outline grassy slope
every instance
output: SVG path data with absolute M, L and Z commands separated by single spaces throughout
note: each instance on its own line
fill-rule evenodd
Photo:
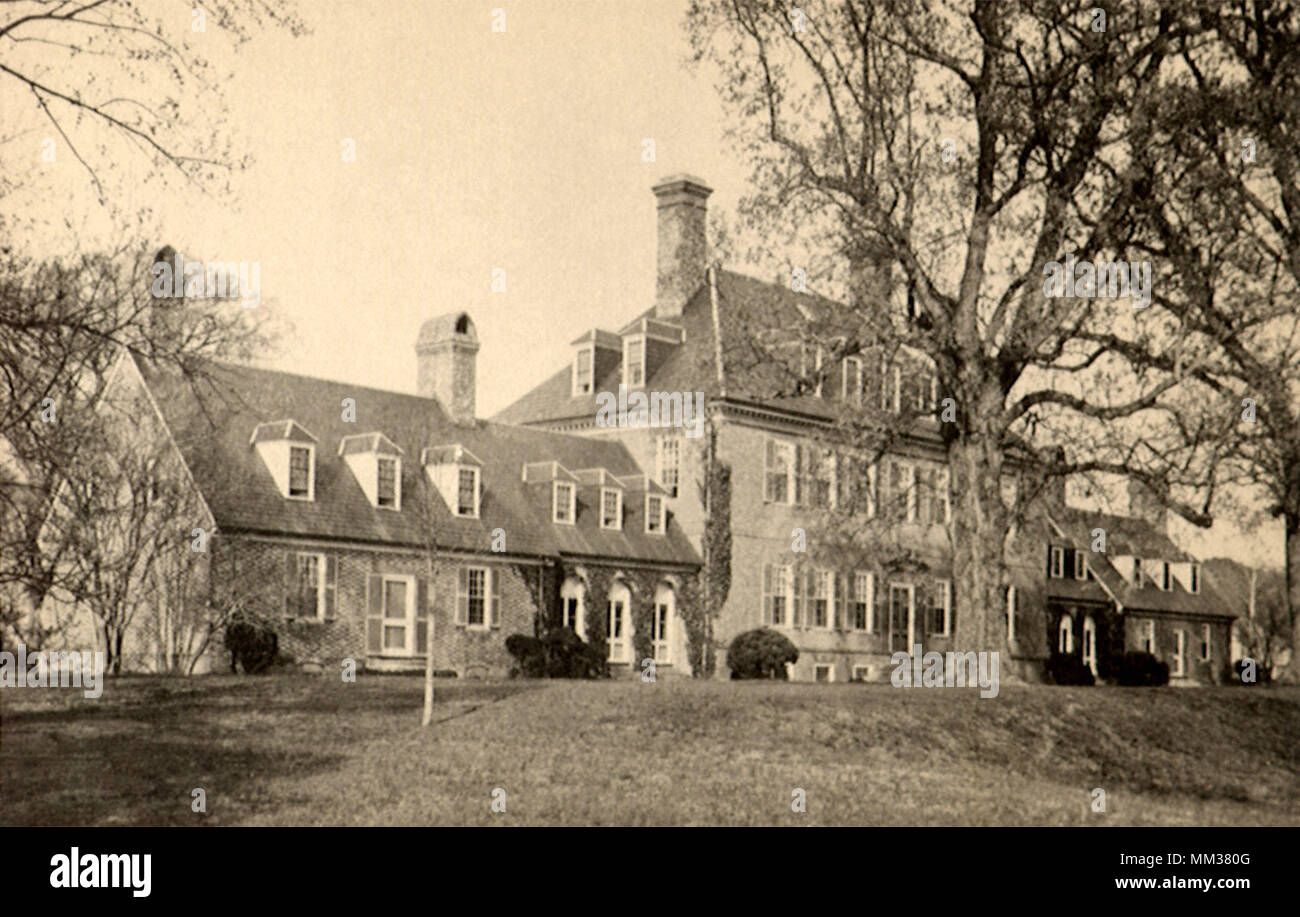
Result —
M 128 679 L 108 683 L 104 699 L 89 702 L 70 689 L 5 690 L 0 735 L 0 824 L 1300 824 L 1300 689 L 1230 689 L 1004 688 L 1000 697 L 982 701 L 974 691 L 847 685 L 657 683 L 441 683 L 435 728 L 419 730 L 419 679 L 366 677 L 353 686 L 308 676 L 214 677 L 188 680 Z M 1087 804 L 1094 786 L 1107 790 L 1107 813 L 1094 815 Z M 207 815 L 189 811 L 193 787 L 207 791 Z M 807 792 L 807 813 L 791 812 L 792 789 Z M 491 792 L 505 790 L 507 813 L 491 812 Z

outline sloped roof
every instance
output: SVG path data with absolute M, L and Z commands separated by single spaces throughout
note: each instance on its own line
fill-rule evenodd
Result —
M 520 476 L 527 462 L 557 462 L 566 467 L 603 467 L 622 476 L 641 472 L 628 451 L 620 443 L 486 422 L 455 425 L 436 400 L 264 369 L 217 363 L 210 370 L 212 382 L 196 388 L 172 372 L 141 368 L 221 529 L 408 546 L 427 546 L 430 528 L 440 549 L 488 551 L 496 528 L 505 530 L 507 554 L 554 556 L 567 551 L 592 557 L 672 564 L 699 564 L 699 558 L 671 517 L 666 535 L 601 530 L 596 510 L 581 511 L 575 526 L 557 526 L 550 521 L 550 495 L 531 492 Z M 338 451 L 340 440 L 359 431 L 380 431 L 408 456 L 421 456 L 426 448 L 458 444 L 483 461 L 480 519 L 454 516 L 433 487 L 424 488 L 420 464 L 403 462 L 401 510 L 373 508 Z M 284 500 L 249 439 L 250 432 L 265 420 L 292 417 L 317 435 L 315 501 Z M 342 421 L 341 401 L 354 398 L 356 423 Z M 424 489 L 429 501 L 410 498 Z
M 1214 558 L 1204 562 L 1203 567 L 1206 578 L 1213 587 L 1225 600 L 1235 615 L 1244 618 L 1249 615 L 1252 584 L 1252 572 L 1249 567 L 1228 558 Z M 1285 590 L 1285 572 L 1276 568 L 1262 568 L 1256 571 L 1254 588 L 1258 599 L 1262 604 L 1271 595 L 1282 595 Z
M 1065 533 L 1065 538 L 1075 549 L 1087 552 L 1089 568 L 1111 596 L 1115 597 L 1127 610 L 1164 612 L 1233 617 L 1235 612 L 1209 581 L 1202 575 L 1199 593 L 1190 593 L 1175 577 L 1170 591 L 1165 591 L 1143 579 L 1143 585 L 1129 583 L 1114 566 L 1113 558 L 1129 555 L 1162 560 L 1172 563 L 1194 561 L 1193 557 L 1180 549 L 1153 523 L 1141 518 L 1058 507 L 1050 513 L 1053 522 Z M 1065 597 L 1070 590 L 1080 592 L 1079 597 L 1093 597 L 1092 592 L 1081 592 L 1087 582 L 1047 578 L 1048 593 Z M 1092 529 L 1102 528 L 1106 534 L 1106 549 L 1104 553 L 1091 551 Z
M 829 321 L 845 306 L 811 293 L 797 293 L 782 284 L 771 283 L 723 269 L 717 272 L 719 310 L 728 316 L 723 322 L 722 346 L 727 396 L 732 399 L 753 401 L 827 419 L 837 415 L 834 403 L 814 396 L 766 397 L 775 380 L 778 384 L 789 380 L 771 378 L 771 357 L 756 350 L 754 329 L 789 329 L 803 326 L 808 321 Z M 644 390 L 670 392 L 702 391 L 710 398 L 721 394 L 709 285 L 704 282 L 684 306 L 681 318 L 672 323 L 684 329 L 685 338 L 646 379 Z M 573 395 L 570 359 L 555 374 L 493 417 L 497 422 L 519 424 L 595 418 L 599 392 L 617 392 L 623 374 L 619 364 L 595 381 L 592 393 Z M 630 329 L 656 317 L 652 307 L 624 325 Z

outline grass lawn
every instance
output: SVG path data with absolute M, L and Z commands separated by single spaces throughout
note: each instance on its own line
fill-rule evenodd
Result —
M 308 675 L 218 676 L 189 679 L 134 677 L 106 681 L 103 698 L 88 701 L 77 689 L 8 689 L 0 702 L 0 823 L 17 825 L 200 824 L 931 824 L 1300 824 L 1300 688 L 1159 689 L 1007 687 L 994 700 L 960 689 L 894 689 L 887 685 L 660 682 L 439 682 L 434 727 L 419 728 L 422 682 L 416 677 L 362 675 L 355 685 Z M 191 789 L 205 789 L 207 814 L 191 812 Z M 1106 813 L 1090 811 L 1090 792 L 1106 790 Z M 806 813 L 791 812 L 792 790 L 806 791 Z M 494 788 L 505 790 L 505 813 L 491 811 Z

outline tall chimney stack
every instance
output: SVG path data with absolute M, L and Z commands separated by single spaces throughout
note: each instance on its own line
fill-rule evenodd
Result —
M 704 282 L 707 265 L 707 200 L 713 191 L 701 179 L 688 175 L 675 175 L 664 179 L 651 188 L 657 199 L 658 218 L 655 317 L 671 321 L 679 318 L 686 303 Z
M 480 347 L 474 324 L 466 312 L 444 314 L 428 321 L 421 327 L 416 347 L 417 361 L 417 390 L 421 396 L 437 399 L 454 422 L 473 424 L 476 412 L 476 355 Z

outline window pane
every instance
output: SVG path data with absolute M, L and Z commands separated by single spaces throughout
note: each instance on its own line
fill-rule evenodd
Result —
M 474 625 L 480 625 L 484 623 L 485 594 L 486 570 L 471 568 L 468 572 L 468 623 Z
M 384 612 L 386 618 L 404 620 L 407 615 L 407 584 L 403 581 L 385 581 L 384 586 Z
M 378 505 L 383 506 L 390 506 L 395 505 L 395 459 L 379 458 L 378 463 Z
M 307 495 L 308 491 L 310 464 L 310 450 L 304 447 L 290 447 L 290 468 L 289 493 L 294 496 Z
M 477 491 L 477 470 L 464 468 L 459 470 L 458 481 L 458 506 L 457 511 L 459 515 L 473 515 L 475 510 Z

